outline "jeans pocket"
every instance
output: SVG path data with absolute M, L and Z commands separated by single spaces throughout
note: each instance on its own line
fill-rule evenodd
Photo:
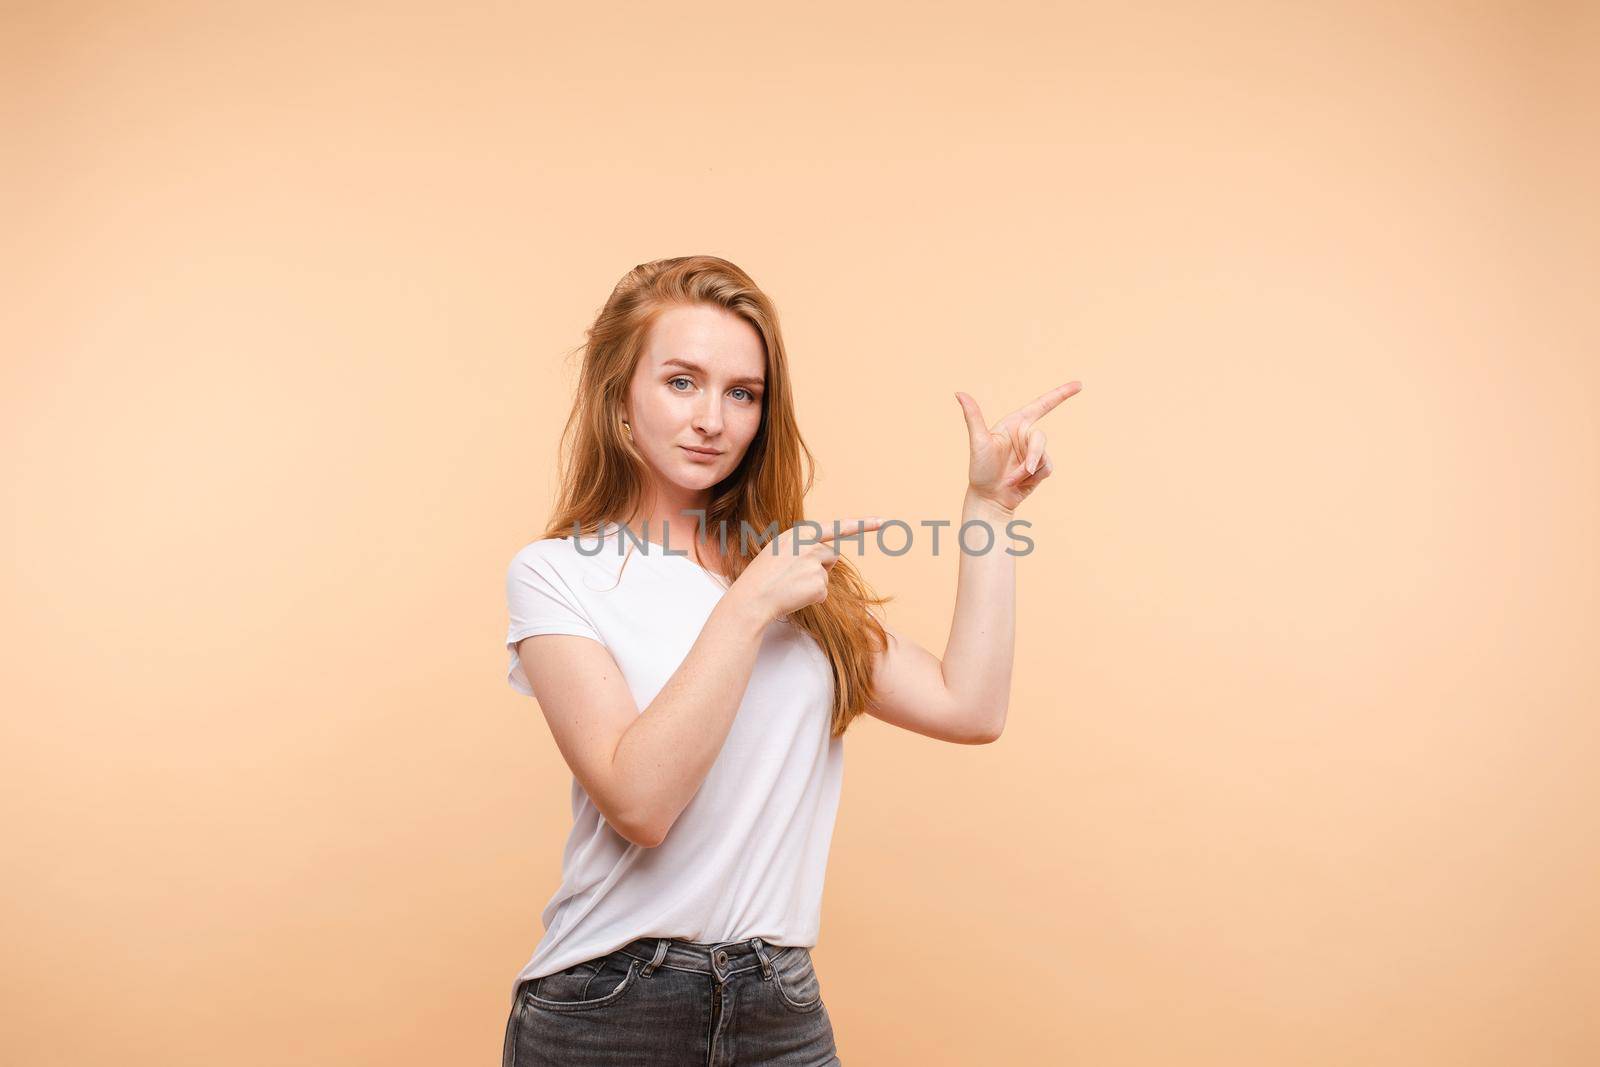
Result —
M 624 953 L 615 953 L 595 960 L 588 961 L 530 982 L 523 996 L 525 1003 L 534 1008 L 565 1012 L 589 1010 L 612 1004 L 623 998 L 638 980 L 642 967 L 640 961 Z
M 773 984 L 785 1005 L 793 1011 L 805 1013 L 817 1010 L 822 1002 L 820 983 L 809 950 L 802 946 L 794 946 L 784 950 L 773 958 Z

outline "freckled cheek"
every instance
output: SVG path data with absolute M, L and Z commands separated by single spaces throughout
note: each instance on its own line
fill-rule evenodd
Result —
M 761 424 L 759 419 L 753 419 L 741 428 L 739 439 L 740 443 L 737 451 L 742 454 L 749 446 L 758 432 Z

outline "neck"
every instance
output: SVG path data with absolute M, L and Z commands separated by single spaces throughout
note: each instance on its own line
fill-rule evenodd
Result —
M 693 558 L 704 558 L 707 548 L 715 545 L 715 537 L 712 531 L 702 531 L 703 511 L 709 507 L 710 493 L 682 491 L 669 494 L 658 490 L 647 505 L 640 508 L 624 523 L 643 539 L 658 545 L 664 544 L 674 553 L 687 553 Z

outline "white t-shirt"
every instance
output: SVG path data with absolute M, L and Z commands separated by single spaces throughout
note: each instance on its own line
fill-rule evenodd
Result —
M 612 951 L 640 937 L 673 937 L 711 943 L 759 937 L 774 945 L 816 946 L 825 871 L 842 783 L 844 741 L 829 736 L 834 688 L 829 660 L 812 636 L 780 619 L 767 627 L 735 720 L 703 783 L 656 848 L 633 845 L 605 821 L 574 775 L 570 786 L 573 824 L 563 852 L 562 883 L 541 914 L 545 933 L 512 987 Z M 639 544 L 613 522 L 596 534 L 536 540 L 516 552 L 507 574 L 509 682 L 518 692 L 533 695 L 515 644 L 529 635 L 560 633 L 593 638 L 611 651 L 641 713 L 680 666 L 728 584 L 684 554 L 688 545 Z

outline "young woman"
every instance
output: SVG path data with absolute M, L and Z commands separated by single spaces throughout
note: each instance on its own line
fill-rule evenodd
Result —
M 804 525 L 803 501 L 814 467 L 796 422 L 787 357 L 773 304 L 744 271 L 720 257 L 696 256 L 645 263 L 624 276 L 589 331 L 576 399 L 563 439 L 560 499 L 543 537 L 517 551 L 508 572 L 510 684 L 537 700 L 572 775 L 573 825 L 563 853 L 562 884 L 542 913 L 545 936 L 515 979 L 503 1067 L 551 1064 L 838 1064 L 833 1032 L 809 949 L 817 943 L 824 875 L 841 785 L 843 733 L 862 712 L 932 738 L 972 745 L 998 738 L 1005 720 L 1012 669 L 1014 562 L 1004 539 L 1015 509 L 1053 470 L 1037 420 L 1080 387 L 1068 382 L 987 429 L 975 400 L 958 392 L 972 447 L 962 519 L 990 524 L 992 549 L 961 557 L 954 621 L 942 660 L 883 624 L 869 609 L 883 605 L 840 552 L 880 527 L 874 518 Z M 941 530 L 951 551 L 957 529 Z

